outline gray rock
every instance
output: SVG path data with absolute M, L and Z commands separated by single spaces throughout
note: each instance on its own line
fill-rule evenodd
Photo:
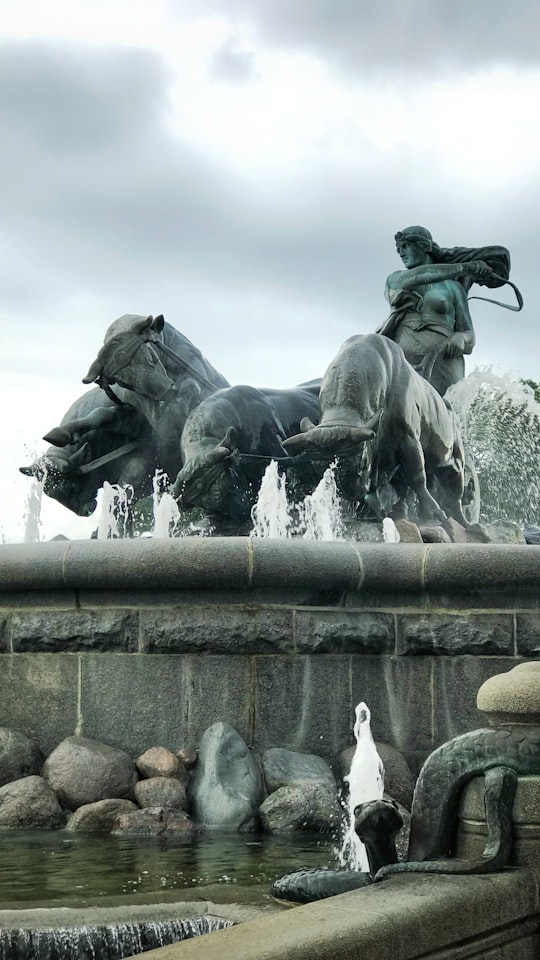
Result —
M 182 765 L 180 759 L 171 751 L 164 747 L 157 746 L 147 749 L 136 761 L 136 767 L 142 778 L 169 777 L 175 777 L 180 773 Z
M 335 778 L 329 765 L 323 758 L 312 754 L 301 753 L 281 748 L 270 748 L 263 753 L 262 760 L 263 771 L 267 789 L 270 794 L 281 787 L 297 784 L 316 783 L 325 785 L 331 790 L 335 790 L 336 784 Z
M 138 810 L 136 806 L 131 800 L 117 799 L 105 799 L 81 806 L 69 817 L 66 826 L 66 830 L 88 833 L 110 833 L 119 815 Z
M 216 827 L 243 832 L 257 829 L 259 825 L 258 809 L 264 797 L 264 785 L 260 764 L 240 735 L 228 724 L 220 722 L 208 728 L 201 739 L 198 760 L 189 785 L 188 796 L 191 813 L 195 820 L 208 827 Z
M 334 833 L 342 822 L 343 812 L 338 800 L 336 788 L 330 789 L 326 783 L 307 783 L 280 787 L 268 796 L 260 807 L 260 816 L 265 831 L 274 834 L 285 834 L 304 831 L 313 831 L 327 834 Z
M 137 778 L 135 764 L 128 754 L 123 751 L 78 735 L 67 738 L 59 744 L 46 760 L 43 770 L 43 775 L 49 782 L 62 804 L 73 810 L 84 804 L 88 804 L 103 799 L 117 798 L 131 799 Z
M 164 776 L 159 776 L 139 781 L 135 786 L 134 792 L 136 801 L 141 808 L 150 807 L 165 807 L 173 809 L 185 810 L 187 805 L 186 790 L 180 781 Z
M 527 542 L 526 531 L 524 531 L 515 523 L 511 521 L 499 521 L 501 520 L 490 523 L 486 523 L 482 525 L 489 539 L 489 542 L 503 544 L 512 543 L 523 544 Z
M 44 759 L 37 741 L 29 738 L 20 731 L 6 728 L 0 728 L 0 786 L 12 781 L 41 773 Z
M 161 807 L 153 807 L 122 814 L 116 818 L 112 832 L 114 835 L 143 836 L 174 835 L 192 833 L 196 826 L 191 819 L 185 812 Z
M 384 766 L 384 782 L 385 792 L 408 810 L 410 811 L 415 782 L 414 776 L 403 754 L 391 745 L 386 743 L 377 741 L 376 748 Z M 335 765 L 337 774 L 341 779 L 349 773 L 352 760 L 356 747 L 352 746 L 347 748 L 340 753 Z
M 36 775 L 31 775 L 17 780 L 0 787 L 0 827 L 17 828 L 50 829 L 59 829 L 65 825 L 65 817 L 57 798 L 47 781 Z
M 197 752 L 194 748 L 186 747 L 182 747 L 176 754 L 181 763 L 185 766 L 186 770 L 190 771 L 195 765 L 197 761 Z

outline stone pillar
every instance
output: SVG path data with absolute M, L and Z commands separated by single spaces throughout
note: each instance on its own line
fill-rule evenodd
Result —
M 489 725 L 495 727 L 511 727 L 526 730 L 532 727 L 540 727 L 540 660 L 520 664 L 508 672 L 488 679 L 478 690 L 477 706 L 484 714 Z M 514 866 L 537 866 L 540 861 L 540 776 L 519 777 L 513 809 L 513 841 L 510 864 Z M 468 784 L 462 793 L 459 806 L 456 857 L 463 859 L 474 859 L 481 856 L 487 836 L 484 808 L 484 777 L 476 777 Z

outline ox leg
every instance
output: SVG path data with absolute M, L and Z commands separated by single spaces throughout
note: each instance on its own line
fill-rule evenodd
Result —
M 443 522 L 447 519 L 445 514 L 435 499 L 428 490 L 426 477 L 424 456 L 420 442 L 410 431 L 406 426 L 404 439 L 398 448 L 397 458 L 401 465 L 401 473 L 404 481 L 416 494 L 418 501 L 419 520 L 426 522 Z
M 456 464 L 440 468 L 434 472 L 438 482 L 438 490 L 441 504 L 449 515 L 465 528 L 470 526 L 463 513 L 461 499 L 463 495 L 463 471 L 458 468 Z

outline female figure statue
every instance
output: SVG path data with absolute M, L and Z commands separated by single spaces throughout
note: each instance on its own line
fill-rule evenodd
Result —
M 449 386 L 464 378 L 464 354 L 471 354 L 475 344 L 475 336 L 466 294 L 474 281 L 491 287 L 500 286 L 508 280 L 510 265 L 509 252 L 502 246 L 492 246 L 474 249 L 459 247 L 446 249 L 438 247 L 427 228 L 413 225 L 395 234 L 396 247 L 405 268 L 391 274 L 386 281 L 385 296 L 391 307 L 391 314 L 377 332 L 390 338 L 400 345 L 410 363 L 444 396 Z

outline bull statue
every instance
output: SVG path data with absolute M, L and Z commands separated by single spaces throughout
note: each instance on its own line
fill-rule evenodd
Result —
M 183 508 L 197 507 L 203 511 L 216 531 L 220 533 L 248 533 L 251 527 L 251 510 L 257 498 L 264 473 L 272 458 L 279 460 L 283 469 L 290 469 L 289 478 L 301 496 L 305 495 L 316 477 L 309 461 L 288 456 L 283 442 L 300 429 L 300 423 L 307 418 L 318 418 L 320 380 L 315 380 L 289 389 L 261 389 L 240 385 L 219 390 L 199 404 L 189 415 L 182 433 L 180 445 L 183 464 L 171 489 L 172 494 Z
M 289 453 L 304 451 L 318 461 L 338 459 L 337 482 L 342 495 L 347 501 L 377 503 L 380 508 L 384 491 L 390 485 L 397 500 L 392 509 L 393 516 L 406 516 L 411 490 L 416 497 L 415 518 L 419 523 L 443 523 L 449 515 L 465 527 L 470 526 L 463 513 L 461 501 L 464 489 L 464 450 L 456 418 L 450 406 L 425 379 L 418 374 L 406 359 L 401 347 L 384 336 L 370 334 L 353 336 L 344 343 L 324 375 L 320 393 L 321 419 L 317 427 L 306 418 L 301 423 L 301 433 L 287 439 L 282 443 Z

